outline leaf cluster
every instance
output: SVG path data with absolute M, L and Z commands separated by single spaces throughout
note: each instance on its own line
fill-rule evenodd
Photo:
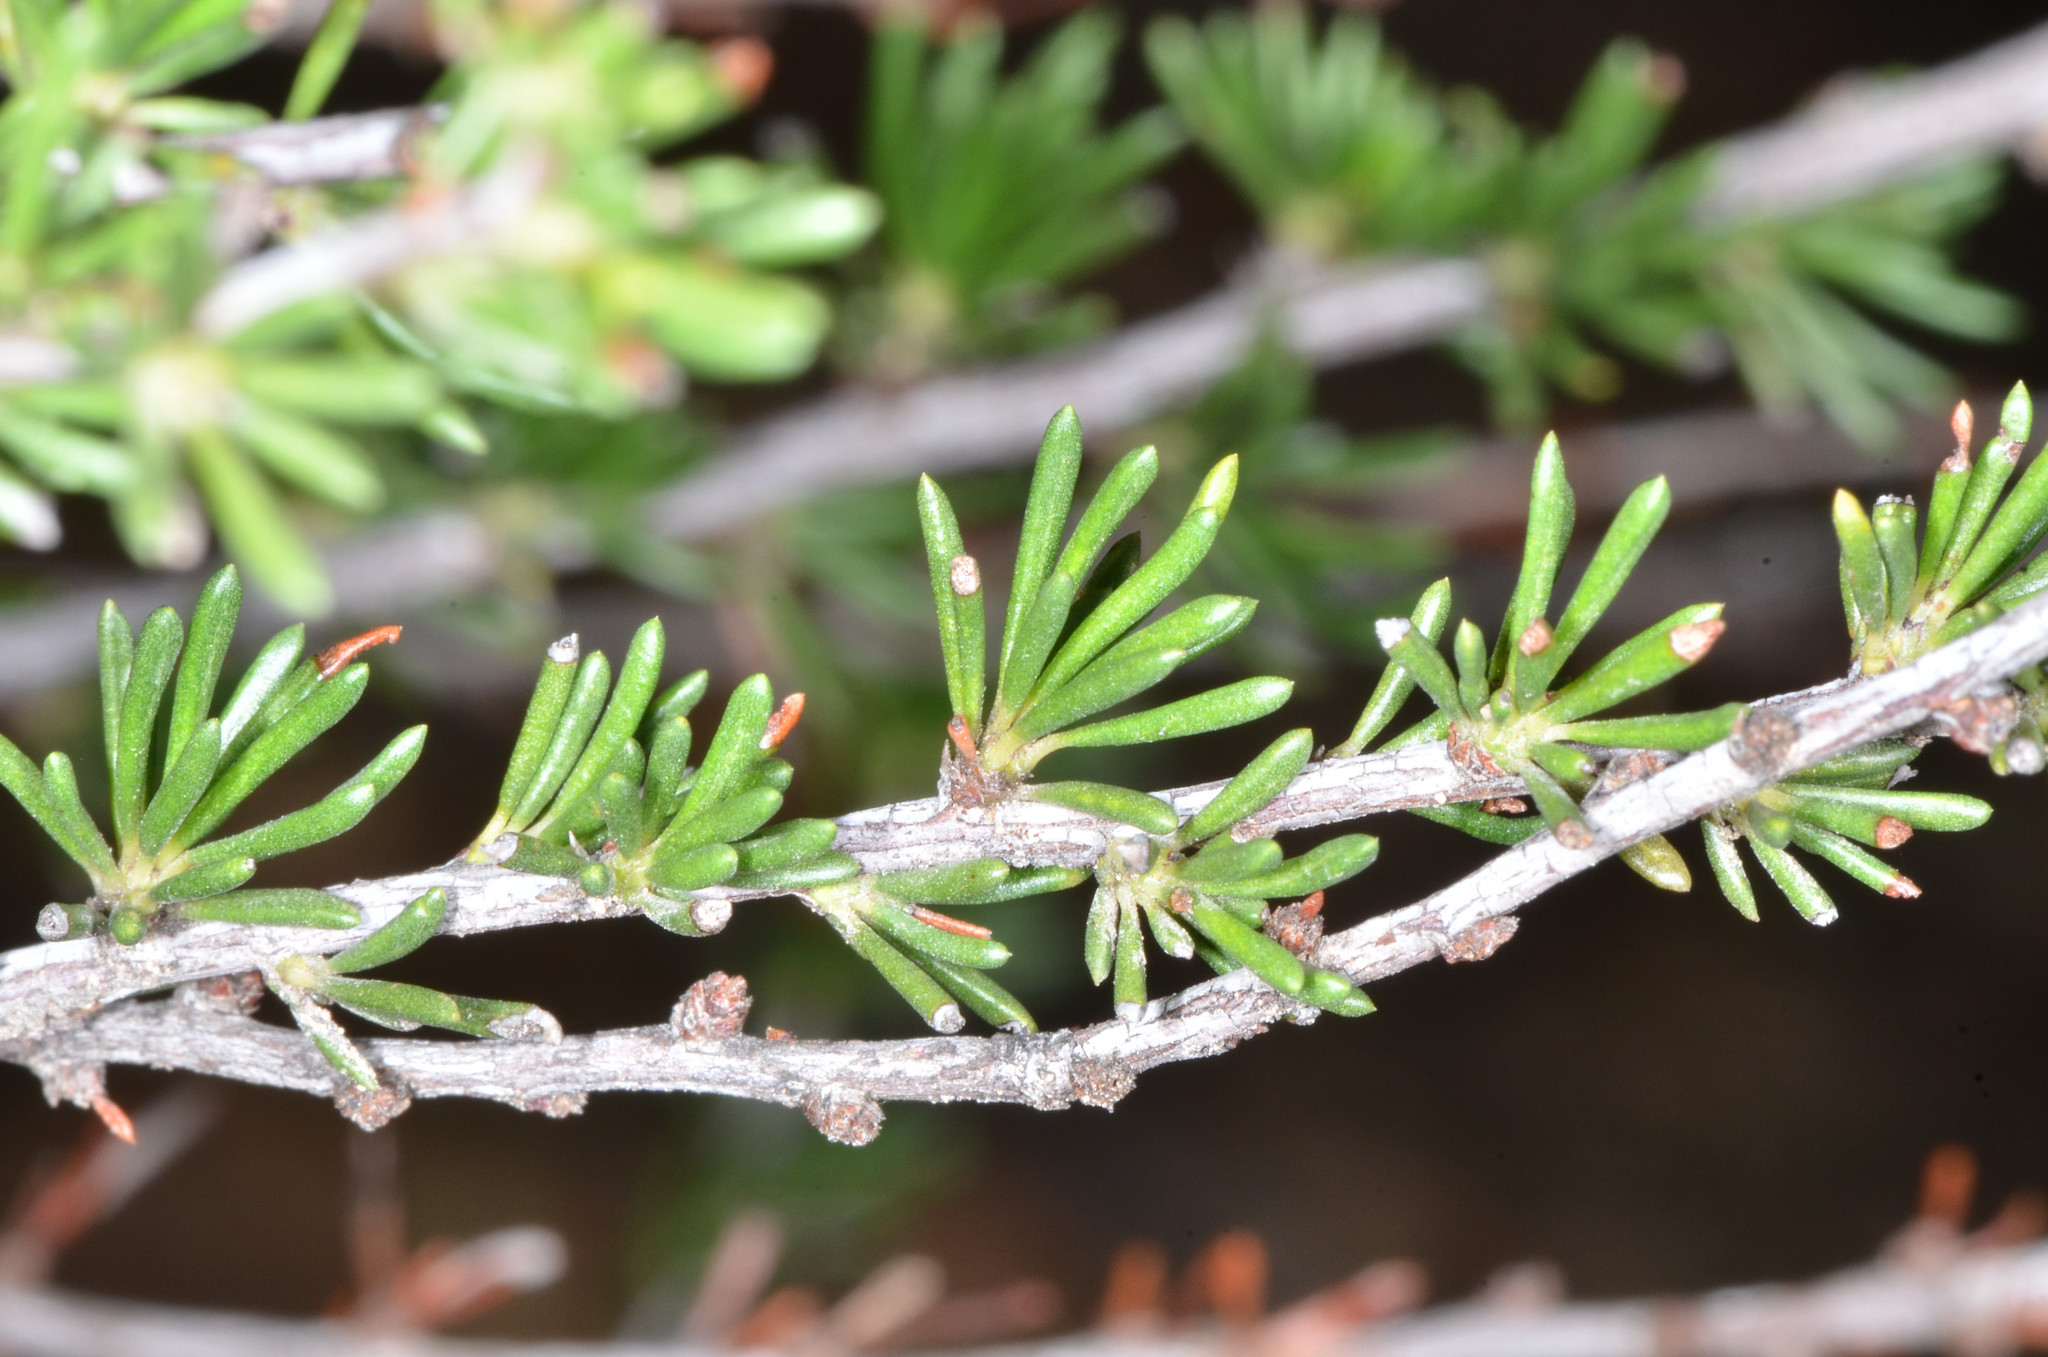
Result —
M 409 772 L 425 743 L 424 725 L 402 732 L 362 769 L 312 805 L 232 834 L 217 834 L 229 817 L 275 772 L 348 713 L 365 692 L 370 671 L 352 656 L 397 634 L 397 628 L 382 628 L 306 657 L 304 626 L 287 627 L 264 645 L 215 715 L 216 692 L 242 601 L 239 577 L 231 565 L 210 578 L 195 606 L 189 635 L 174 608 L 156 609 L 137 634 L 111 599 L 99 619 L 101 712 L 110 791 L 111 841 L 83 805 L 74 763 L 61 750 L 48 755 L 40 769 L 11 742 L 0 736 L 0 786 L 4 786 L 91 880 L 91 900 L 45 913 L 45 936 L 76 937 L 102 932 L 127 945 L 139 941 L 157 918 L 346 929 L 358 922 L 354 907 L 317 891 L 242 889 L 263 861 L 326 841 L 356 826 Z
M 1684 374 L 1712 373 L 1731 356 L 1760 404 L 1776 411 L 1815 403 L 1857 440 L 1876 447 L 1897 439 L 1893 402 L 1928 405 L 1947 389 L 1940 367 L 1869 319 L 1873 310 L 1947 337 L 1993 342 L 2015 334 L 2020 314 L 2012 299 L 1956 274 L 1944 247 L 1991 207 L 1999 175 L 1986 161 L 1935 171 L 1904 187 L 1780 220 L 1702 221 L 1696 209 L 1712 165 L 1710 152 L 1652 169 L 1647 160 L 1684 82 L 1678 63 L 1631 41 L 1615 42 L 1592 66 L 1557 131 L 1541 137 L 1522 130 L 1482 91 L 1431 89 L 1390 52 L 1369 18 L 1339 13 L 1316 35 L 1303 5 L 1281 4 L 1194 21 L 1167 16 L 1150 28 L 1145 48 L 1156 79 L 1203 149 L 1229 173 L 1281 244 L 1320 257 L 1384 249 L 1475 250 L 1488 265 L 1498 300 L 1494 312 L 1456 335 L 1451 348 L 1489 383 L 1497 418 L 1514 427 L 1540 421 L 1549 385 L 1582 399 L 1606 399 L 1618 390 L 1622 371 L 1593 341 Z

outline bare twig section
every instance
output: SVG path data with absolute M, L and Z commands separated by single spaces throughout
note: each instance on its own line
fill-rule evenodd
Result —
M 1141 1018 L 1046 1034 L 833 1042 L 732 1037 L 688 1042 L 669 1024 L 566 1038 L 559 1045 L 392 1040 L 364 1042 L 369 1057 L 410 1097 L 475 1096 L 560 1113 L 594 1091 L 712 1091 L 800 1107 L 830 1136 L 861 1142 L 880 1132 L 882 1101 L 999 1101 L 1045 1108 L 1116 1103 L 1146 1068 L 1223 1052 L 1279 1021 L 1311 1022 L 1316 1015 L 1242 970 L 1148 1004 Z M 1521 844 L 1428 898 L 1325 937 L 1314 959 L 1359 981 L 1377 980 L 1440 956 L 1479 960 L 1505 937 L 1507 917 L 1551 888 L 1649 835 L 1672 829 L 1793 773 L 1871 740 L 1922 725 L 2048 656 L 2048 599 L 2040 599 L 1893 674 L 1819 690 L 1802 701 L 1758 706 L 1728 740 L 1586 804 L 1587 845 L 1568 849 L 1546 832 Z M 42 1029 L 79 1011 L 114 945 L 88 940 L 10 954 L 0 975 L 0 1008 L 28 1039 L 0 1049 L 0 1057 L 44 1069 L 111 1063 L 151 1064 L 314 1093 L 336 1093 L 336 1075 L 297 1033 L 205 1007 L 174 1002 L 112 1005 L 69 1030 Z M 616 901 L 589 901 L 567 883 L 463 866 L 339 890 L 387 911 L 431 882 L 449 887 L 451 932 L 626 912 Z M 890 810 L 850 818 L 849 839 L 872 865 L 917 865 L 995 852 L 1018 862 L 1076 862 L 1090 844 L 1074 826 L 998 826 L 987 846 L 961 848 L 931 826 L 944 812 L 901 816 L 902 833 L 916 846 L 897 852 Z M 1350 795 L 1349 778 L 1406 766 L 1421 780 L 1450 762 L 1441 751 L 1413 750 L 1317 765 L 1303 774 L 1257 828 L 1266 831 L 1327 823 L 1365 811 Z M 334 948 L 347 939 L 299 931 L 283 942 L 268 929 L 207 936 L 217 969 L 237 969 L 263 949 Z M 177 937 L 137 945 L 160 968 L 152 984 L 131 978 L 94 1002 L 159 986 L 186 964 Z M 1498 795 L 1500 785 L 1443 786 L 1443 798 Z M 1186 808 L 1214 792 L 1207 787 L 1172 794 Z M 969 844 L 981 829 L 954 827 Z
M 1476 1299 L 1393 1317 L 1364 1306 L 1315 1331 L 1316 1342 L 1303 1346 L 1301 1326 L 1282 1327 L 1292 1311 L 1253 1331 L 1229 1327 L 1163 1332 L 1118 1328 L 976 1350 L 990 1357 L 1218 1357 L 1245 1352 L 1317 1357 L 1524 1357 L 1568 1353 L 1576 1357 L 1765 1357 L 1917 1351 L 2004 1352 L 2039 1341 L 2048 1284 L 2048 1244 L 1989 1246 L 1962 1241 L 1908 1258 L 1894 1249 L 1873 1262 L 1804 1283 L 1729 1287 L 1694 1296 L 1587 1302 L 1483 1294 Z M 24 1357 L 262 1357 L 287 1351 L 297 1357 L 360 1357 L 393 1350 L 385 1340 L 338 1322 L 296 1320 L 96 1299 L 54 1291 L 0 1290 L 0 1342 Z M 421 1357 L 720 1357 L 737 1349 L 699 1344 L 563 1341 L 540 1343 L 407 1336 L 402 1351 Z

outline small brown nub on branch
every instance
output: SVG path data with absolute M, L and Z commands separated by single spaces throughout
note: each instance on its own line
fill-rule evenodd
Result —
M 1314 918 L 1320 914 L 1324 906 L 1325 896 L 1323 890 L 1317 890 L 1301 900 L 1297 907 L 1302 918 L 1307 919 Z
M 1510 796 L 1488 798 L 1481 805 L 1481 809 L 1486 813 L 1494 815 L 1518 815 L 1528 812 L 1528 803 L 1521 798 Z
M 1514 935 L 1518 927 L 1518 919 L 1512 914 L 1479 920 L 1448 939 L 1438 948 L 1445 961 L 1452 964 L 1484 960 L 1492 955 Z
M 745 977 L 715 971 L 691 985 L 672 1010 L 670 1024 L 677 1036 L 686 1041 L 718 1040 L 740 1035 L 751 1007 L 751 997 Z
M 1677 657 L 1689 664 L 1697 663 L 1707 655 L 1726 629 L 1726 622 L 1720 619 L 1709 619 L 1704 621 L 1682 625 L 1673 629 L 1668 638 L 1671 649 Z
M 828 1085 L 813 1091 L 802 1103 L 802 1110 L 816 1129 L 834 1142 L 857 1146 L 870 1143 L 879 1135 L 884 1119 L 883 1109 L 873 1098 L 861 1090 L 837 1085 Z
M 1923 893 L 1914 881 L 1903 875 L 1896 875 L 1891 882 L 1885 887 L 1884 894 L 1888 897 L 1896 899 L 1910 899 L 1917 898 Z
M 1171 911 L 1180 915 L 1190 914 L 1194 900 L 1192 894 L 1184 888 L 1177 887 L 1171 893 L 1168 900 L 1168 906 Z
M 978 749 L 966 720 L 963 716 L 955 715 L 948 724 L 948 734 L 961 756 L 970 762 L 978 762 Z
M 321 652 L 315 660 L 317 674 L 322 681 L 331 677 L 344 668 L 362 652 L 379 645 L 398 642 L 402 632 L 402 625 L 386 625 L 374 628 L 338 643 Z
M 1923 1172 L 1919 1211 L 1920 1219 L 1941 1222 L 1959 1231 L 1965 1226 L 1976 1186 L 1977 1164 L 1971 1151 L 1961 1145 L 1938 1146 L 1928 1157 Z
M 1524 657 L 1533 657 L 1547 650 L 1554 640 L 1554 630 L 1546 620 L 1540 617 L 1531 622 L 1523 631 L 1517 641 L 1517 649 Z
M 1576 819 L 1567 819 L 1560 823 L 1554 831 L 1556 840 L 1564 847 L 1576 851 L 1590 849 L 1594 843 L 1594 836 L 1589 828 L 1583 821 Z
M 954 595 L 968 598 L 981 590 L 981 580 L 977 562 L 972 555 L 963 554 L 953 558 L 949 565 L 949 582 Z
M 1271 911 L 1264 927 L 1265 934 L 1298 956 L 1306 957 L 1320 944 L 1326 925 L 1320 916 L 1324 905 L 1324 892 L 1317 891 L 1295 903 L 1281 906 Z
M 793 1034 L 786 1030 L 771 1025 L 765 1028 L 764 1033 L 765 1039 L 772 1042 L 781 1042 L 794 1040 Z
M 1970 444 L 1972 440 L 1974 417 L 1972 408 L 1967 401 L 1959 401 L 1951 416 L 1951 428 L 1955 441 L 1954 451 L 1941 465 L 1940 470 L 1948 472 L 1960 472 L 1969 470 L 1971 466 Z
M 920 906 L 913 905 L 908 908 L 913 917 L 931 926 L 959 936 L 980 939 L 988 939 L 993 935 L 990 928 L 963 920 Z
M 797 725 L 805 706 L 805 695 L 801 692 L 793 692 L 785 697 L 771 716 L 759 746 L 765 752 L 777 749 Z
M 132 1120 L 114 1101 L 103 1093 L 92 1098 L 90 1106 L 111 1135 L 131 1145 L 136 1144 L 136 1134 Z
M 1899 847 L 1912 838 L 1914 830 L 1904 822 L 1892 816 L 1882 816 L 1876 823 L 1874 837 L 1877 847 L 1888 850 Z M 1918 894 L 1917 888 L 1913 893 Z

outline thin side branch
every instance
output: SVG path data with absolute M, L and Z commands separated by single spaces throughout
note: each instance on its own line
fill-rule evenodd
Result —
M 879 1132 L 883 1100 L 1017 1102 L 1042 1108 L 1115 1103 L 1149 1067 L 1220 1053 L 1282 1021 L 1308 1022 L 1316 1015 L 1242 971 L 1152 1001 L 1141 1019 L 1046 1034 L 834 1042 L 729 1037 L 695 1042 L 664 1026 L 564 1038 L 558 1045 L 392 1040 L 365 1043 L 370 1059 L 390 1075 L 395 1097 L 480 1096 L 558 1113 L 574 1111 L 591 1091 L 712 1091 L 800 1107 L 826 1134 L 858 1143 Z M 1507 917 L 1551 888 L 1651 834 L 1672 829 L 1859 744 L 1918 726 L 2048 656 L 2048 599 L 2040 599 L 1905 668 L 1881 677 L 1823 688 L 1799 700 L 1759 704 L 1728 740 L 1585 805 L 1591 846 L 1570 850 L 1545 833 L 1503 852 L 1451 887 L 1325 938 L 1314 960 L 1364 983 L 1442 956 L 1471 960 L 1488 954 L 1513 928 Z M 335 1092 L 335 1077 L 307 1043 L 290 1030 L 175 1002 L 115 1005 L 74 1027 L 0 1049 L 0 1056 L 44 1070 L 83 1063 L 144 1063 L 313 1092 Z M 919 812 L 928 802 L 848 818 L 848 842 L 877 863 L 951 860 L 955 851 L 927 837 L 932 819 L 957 814 L 961 838 L 996 832 L 1027 861 L 1071 861 L 1084 850 L 1073 828 L 983 830 L 959 811 Z M 1325 823 L 1360 812 L 1352 782 L 1402 769 L 1408 805 L 1434 774 L 1440 793 L 1485 794 L 1442 777 L 1451 762 L 1440 751 L 1417 750 L 1318 765 L 1290 786 L 1286 804 L 1260 827 L 1267 830 Z M 568 883 L 548 882 L 557 898 L 543 902 L 530 877 L 446 868 L 455 932 L 534 911 L 562 919 L 620 912 L 612 902 L 587 901 Z M 47 998 L 72 976 L 98 973 L 112 944 L 91 940 L 9 954 L 0 975 L 0 1012 L 19 1006 L 29 1025 L 57 1018 Z M 273 942 L 250 931 L 213 942 L 218 958 L 299 947 L 303 932 Z M 435 874 L 348 887 L 395 901 Z M 899 859 L 885 827 L 899 822 L 911 845 Z M 132 949 L 154 948 L 182 963 L 175 938 Z

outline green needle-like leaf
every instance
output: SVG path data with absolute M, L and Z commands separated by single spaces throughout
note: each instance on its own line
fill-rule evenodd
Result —
M 167 606 L 154 611 L 146 621 L 138 640 L 123 703 L 120 751 L 115 763 L 111 794 L 115 838 L 125 852 L 135 846 L 148 800 L 150 762 L 158 712 L 183 643 L 183 626 L 175 610 Z
M 1197 898 L 1187 916 L 1194 927 L 1225 953 L 1285 995 L 1299 996 L 1306 985 L 1306 971 L 1299 959 L 1280 945 L 1215 903 Z
M 836 839 L 837 827 L 832 821 L 820 819 L 798 819 L 768 828 L 756 836 L 734 845 L 738 856 L 738 868 L 742 873 L 792 866 L 828 852 Z
M 897 871 L 877 875 L 873 880 L 878 891 L 897 900 L 929 904 L 979 902 L 1006 881 L 1012 869 L 999 858 L 983 858 L 943 866 Z
M 1011 657 L 1025 620 L 1052 568 L 1066 522 L 1081 466 L 1083 447 L 1081 425 L 1071 404 L 1058 411 L 1050 421 L 1042 441 L 1026 503 L 1010 593 L 1006 608 L 1000 668 L 1003 675 L 1010 672 Z
M 1023 753 L 1027 768 L 1058 748 L 1109 747 L 1153 742 L 1217 730 L 1255 720 L 1280 708 L 1292 693 L 1292 681 L 1268 676 L 1244 680 L 1138 713 L 1068 730 L 1036 742 Z
M 113 853 L 83 805 L 71 761 L 63 752 L 54 751 L 46 757 L 40 781 L 49 820 L 45 825 L 59 844 L 94 877 L 96 883 L 115 880 L 116 865 Z
M 601 650 L 584 654 L 577 666 L 568 697 L 546 745 L 508 821 L 509 828 L 524 831 L 535 822 L 552 801 L 584 751 L 602 713 L 611 678 L 610 663 Z
M 1581 720 L 1669 680 L 1703 658 L 1721 632 L 1719 620 L 1723 604 L 1705 603 L 1683 608 L 1614 649 L 1585 673 L 1562 689 L 1547 710 L 1552 719 L 1561 723 Z
M 41 770 L 11 741 L 0 735 L 0 783 L 45 832 L 90 872 L 94 870 L 91 864 L 73 849 L 54 809 Z
M 1047 803 L 1131 825 L 1155 836 L 1172 835 L 1180 822 L 1170 803 L 1143 792 L 1095 782 L 1068 781 L 1051 783 L 1027 784 L 1018 793 L 1025 799 Z
M 302 624 L 294 624 L 275 635 L 261 648 L 231 695 L 220 716 L 224 760 L 232 760 L 260 731 L 254 726 L 255 718 L 298 665 L 306 635 Z
M 1691 751 L 1705 748 L 1727 737 L 1747 704 L 1729 703 L 1708 711 L 1573 722 L 1555 727 L 1550 732 L 1551 738 L 1607 747 Z
M 1114 949 L 1112 992 L 1114 1012 L 1126 1022 L 1136 1021 L 1141 1015 L 1148 1000 L 1147 979 L 1147 962 L 1138 908 L 1131 898 L 1121 895 L 1117 901 L 1118 921 Z
M 688 717 L 676 716 L 665 721 L 657 727 L 648 750 L 644 785 L 646 796 L 646 818 L 650 824 L 664 824 L 674 819 L 689 785 L 687 764 L 692 745 L 693 731 Z
M 1951 590 L 1965 564 L 1978 547 L 1998 499 L 2015 468 L 2024 443 L 2012 437 L 2013 429 L 2002 424 L 1998 435 L 1991 439 L 1977 458 L 1957 507 L 1954 524 L 1936 572 L 1937 587 L 1960 602 L 1962 598 Z
M 1871 789 L 1834 786 L 1809 786 L 1785 783 L 1783 790 L 1795 796 L 1798 815 L 1837 831 L 1875 844 L 1875 817 L 1890 816 L 1911 828 L 1939 832 L 1959 832 L 1979 827 L 1990 817 L 1993 807 L 1980 799 L 1962 794 Z M 1867 816 L 1872 827 L 1869 834 L 1860 830 Z
M 872 895 L 863 903 L 862 916 L 868 924 L 900 946 L 923 956 L 930 956 L 962 966 L 980 969 L 990 969 L 1004 964 L 1012 955 L 1008 948 L 991 938 L 965 936 L 923 921 L 904 906 L 885 897 Z
M 1417 629 L 1405 619 L 1380 619 L 1375 626 L 1377 638 L 1391 661 L 1408 673 L 1443 713 L 1453 716 L 1466 715 L 1458 678 L 1435 646 L 1423 640 Z
M 1911 898 L 1919 895 L 1919 888 L 1911 880 L 1883 861 L 1840 834 L 1796 819 L 1793 828 L 1793 842 L 1803 849 L 1827 861 L 1871 889 L 1893 898 Z
M 1615 599 L 1665 521 L 1672 502 L 1667 478 L 1659 476 L 1637 487 L 1617 513 L 1557 622 L 1550 644 L 1535 655 L 1516 659 L 1518 680 L 1534 692 L 1543 693 Z
M 1707 858 L 1723 895 L 1737 911 L 1752 922 L 1759 921 L 1760 917 L 1752 888 L 1740 856 L 1736 835 L 1714 819 L 1701 821 Z
M 1539 816 L 1513 817 L 1488 813 L 1475 804 L 1454 803 L 1443 807 L 1411 807 L 1412 814 L 1455 829 L 1486 842 L 1507 846 L 1518 844 L 1544 830 L 1547 823 Z
M 1084 578 L 1093 562 L 1157 475 L 1157 450 L 1147 447 L 1132 451 L 1113 468 L 1083 513 L 1065 547 L 1040 586 L 1029 609 L 1005 638 L 1004 661 L 999 678 L 995 726 L 1005 725 L 1034 688 L 1058 637 L 1062 632 Z
M 115 777 L 121 744 L 121 723 L 134 649 L 134 634 L 125 616 L 112 599 L 102 605 L 98 625 L 98 645 L 104 745 L 110 781 Z
M 1532 474 L 1530 506 L 1522 567 L 1492 656 L 1491 677 L 1497 681 L 1505 677 L 1515 644 L 1531 623 L 1546 614 L 1559 565 L 1568 546 L 1574 524 L 1575 500 L 1566 476 L 1562 454 L 1555 433 L 1546 436 L 1537 453 Z
M 177 916 L 189 921 L 214 921 L 250 926 L 273 926 L 342 929 L 356 927 L 361 919 L 357 907 L 321 891 L 299 887 L 233 891 L 177 906 Z
M 1911 499 L 1887 496 L 1879 498 L 1873 510 L 1871 522 L 1882 559 L 1887 587 L 1887 621 L 1895 626 L 1905 619 L 1911 607 L 1917 552 L 1917 511 Z
M 2048 467 L 2039 455 L 2004 501 L 1944 592 L 1957 606 L 1966 605 L 2035 546 L 2048 531 Z M 2023 385 L 2018 385 L 2008 398 L 1997 447 L 2012 446 L 2016 459 L 2031 433 L 2031 402 Z
M 1164 908 L 1150 907 L 1143 910 L 1144 917 L 1154 939 L 1162 951 L 1177 959 L 1191 959 L 1196 954 L 1193 936 Z
M 152 898 L 163 903 L 190 901 L 232 890 L 246 883 L 254 874 L 256 867 L 254 857 L 244 857 L 218 860 L 188 869 L 154 886 L 151 891 Z
M 948 1034 L 959 1031 L 964 1024 L 957 1002 L 925 971 L 865 925 L 853 921 L 843 932 L 848 944 L 881 975 L 934 1030 Z
M 1842 594 L 1853 612 L 1850 619 L 1852 635 L 1859 639 L 1884 627 L 1888 609 L 1889 591 L 1883 556 L 1872 524 L 1854 495 L 1843 489 L 1836 494 L 1833 504 L 1834 527 L 1841 547 L 1840 564 Z
M 1839 915 L 1832 899 L 1809 872 L 1787 852 L 1757 838 L 1752 838 L 1749 844 L 1759 863 L 1798 912 L 1811 923 L 1820 926 L 1831 924 Z
M 260 862 L 329 840 L 355 827 L 411 771 L 423 748 L 428 727 L 421 725 L 402 731 L 373 760 L 318 802 L 260 825 L 191 850 L 189 857 L 197 864 L 227 856 L 248 856 Z
M 1021 1002 L 981 970 L 955 965 L 936 956 L 926 956 L 922 962 L 924 969 L 979 1017 L 996 1027 L 1022 1033 L 1038 1031 L 1035 1021 Z
M 1363 991 L 1344 977 L 1334 972 L 1309 968 L 1300 998 L 1319 1008 L 1342 1016 L 1364 1016 L 1376 1011 L 1376 1006 Z
M 701 889 L 724 882 L 734 877 L 738 869 L 738 854 L 729 843 L 719 842 L 657 858 L 646 870 L 646 878 L 657 890 L 680 893 Z
M 1192 573 L 1212 547 L 1234 496 L 1239 462 L 1234 454 L 1223 459 L 1205 477 L 1189 510 L 1157 552 L 1081 623 L 1046 666 L 1033 690 L 1050 692 L 1059 688 L 1147 615 Z
M 1119 915 L 1117 896 L 1107 887 L 1097 887 L 1084 923 L 1084 961 L 1092 983 L 1099 986 L 1110 976 L 1117 942 Z
M 1285 789 L 1305 766 L 1313 750 L 1313 731 L 1308 728 L 1298 728 L 1282 735 L 1249 762 L 1218 793 L 1189 819 L 1177 836 L 1178 843 L 1193 844 L 1217 836 L 1264 807 Z
M 739 788 L 745 775 L 762 759 L 761 743 L 774 702 L 772 688 L 764 675 L 757 674 L 743 681 L 732 693 L 683 805 L 681 815 L 692 816 L 722 800 Z
M 182 824 L 210 784 L 218 765 L 221 741 L 218 721 L 208 720 L 189 736 L 145 811 L 139 831 L 139 851 L 144 858 L 154 858 Z
M 782 794 L 771 788 L 762 787 L 739 792 L 697 814 L 680 816 L 655 839 L 651 852 L 657 860 L 716 843 L 730 844 L 744 838 L 768 822 L 779 810 L 783 801 Z
M 951 504 L 936 482 L 924 475 L 918 486 L 918 510 L 925 543 L 944 665 L 952 711 L 978 736 L 984 701 L 986 627 L 979 570 L 966 550 Z
M 1116 538 L 1103 553 L 1074 598 L 1059 636 L 1052 648 L 1055 653 L 1071 637 L 1072 633 L 1136 572 L 1143 561 L 1142 534 L 1134 529 Z
M 322 681 L 311 696 L 291 710 L 248 746 L 247 750 L 221 773 L 183 825 L 174 841 L 185 845 L 202 839 L 220 825 L 249 794 L 307 745 L 345 716 L 362 696 L 369 678 L 368 666 L 359 662 Z
M 838 883 L 860 875 L 862 869 L 858 860 L 845 853 L 829 852 L 789 864 L 753 869 L 734 875 L 727 883 L 733 890 L 766 893 L 796 892 Z
M 1406 669 L 1391 663 L 1385 667 L 1348 739 L 1330 751 L 1330 757 L 1351 757 L 1363 752 L 1366 747 L 1392 720 L 1415 687 L 1414 678 Z M 1411 625 L 1433 648 L 1440 640 L 1450 613 L 1451 587 L 1449 578 L 1437 580 L 1424 591 L 1409 619 Z
M 1264 899 L 1304 896 L 1342 882 L 1364 870 L 1376 859 L 1379 845 L 1376 838 L 1361 834 L 1348 834 L 1326 842 L 1266 873 L 1229 881 L 1226 893 L 1238 897 Z
M 284 107 L 283 118 L 288 121 L 299 121 L 312 117 L 320 111 L 354 48 L 357 36 L 369 8 L 369 0 L 332 0 L 305 52 Z
M 659 618 L 651 618 L 638 629 L 625 653 L 609 703 L 582 753 L 563 782 L 549 811 L 531 825 L 530 832 L 539 837 L 557 838 L 555 831 L 569 816 L 578 812 L 639 726 L 657 684 L 665 647 L 664 632 Z
M 1263 838 L 1237 843 L 1220 834 L 1180 866 L 1178 876 L 1191 884 L 1219 884 L 1262 875 L 1279 867 L 1285 855 L 1275 839 Z
M 445 889 L 436 886 L 411 901 L 383 925 L 359 942 L 328 959 L 325 965 L 337 975 L 376 968 L 396 960 L 418 949 L 437 931 L 447 911 L 448 901 Z
M 1460 700 L 1465 711 L 1476 714 L 1484 710 L 1490 693 L 1487 670 L 1489 662 L 1485 641 L 1479 627 L 1468 619 L 1461 622 L 1455 633 L 1453 650 L 1456 663 L 1456 678 Z
M 549 646 L 510 758 L 499 796 L 492 829 L 503 829 L 529 789 L 558 728 L 567 705 L 577 672 L 581 649 L 573 633 Z M 480 839 L 486 842 L 496 834 L 488 829 Z
M 242 593 L 238 571 L 230 564 L 214 574 L 204 586 L 194 607 L 190 629 L 175 677 L 165 750 L 166 761 L 175 764 L 190 738 L 207 718 L 238 619 Z

